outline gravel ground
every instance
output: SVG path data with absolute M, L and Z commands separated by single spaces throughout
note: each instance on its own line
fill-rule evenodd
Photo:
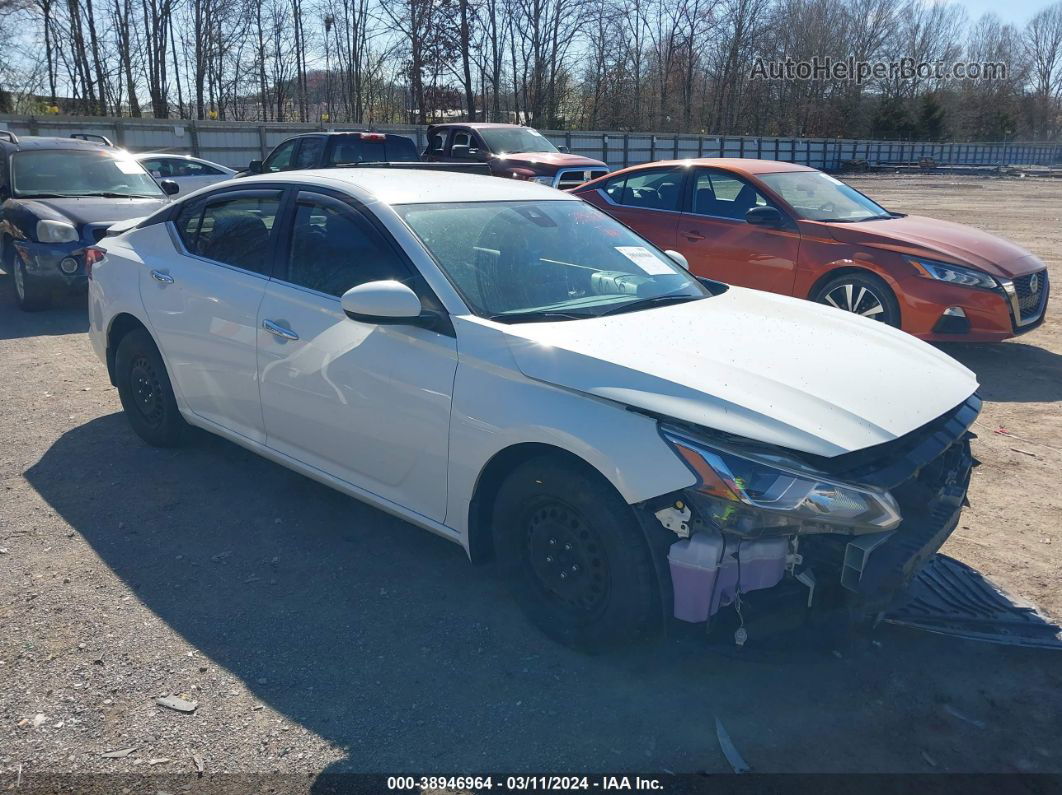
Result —
M 46 773 L 194 773 L 197 758 L 208 773 L 296 773 L 306 789 L 321 771 L 460 773 L 503 771 L 729 771 L 713 730 L 716 715 L 757 771 L 1062 771 L 1058 732 L 1062 679 L 1058 654 L 976 644 L 891 628 L 844 643 L 773 649 L 710 649 L 695 632 L 625 654 L 586 657 L 549 643 L 525 623 L 489 569 L 471 567 L 459 548 L 202 432 L 174 452 L 148 448 L 134 436 L 87 341 L 85 306 L 75 299 L 48 313 L 26 315 L 14 309 L 9 277 L 0 275 L 0 655 L 0 787 Z M 1062 612 L 1059 582 L 1062 433 L 1062 302 L 1056 300 L 1047 325 L 1015 342 L 949 350 L 978 372 L 987 401 L 975 445 L 981 459 L 962 526 L 946 549 L 1058 617 Z M 1062 284 L 1062 182 L 874 176 L 853 181 L 894 209 L 962 220 L 1007 235 L 1049 261 L 1056 284 Z M 179 713 L 154 702 L 169 693 L 199 704 L 194 713 Z

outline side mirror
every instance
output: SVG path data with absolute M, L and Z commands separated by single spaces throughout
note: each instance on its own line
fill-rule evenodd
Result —
M 688 272 L 690 268 L 688 261 L 683 254 L 674 250 L 667 250 L 663 253 Z
M 455 145 L 457 144 L 451 146 L 451 157 L 455 159 L 470 159 L 471 155 L 471 148 L 467 145 Z
M 424 311 L 420 300 L 411 288 L 397 281 L 383 280 L 364 283 L 351 288 L 341 296 L 341 305 L 346 315 L 353 320 L 380 325 L 415 325 L 429 328 L 435 325 L 438 315 Z
M 771 227 L 780 227 L 784 225 L 784 221 L 782 215 L 775 207 L 767 206 L 756 206 L 747 211 L 745 218 L 746 222 L 752 225 Z
M 261 160 L 258 159 L 250 161 L 247 169 L 248 173 L 253 175 L 256 174 L 261 174 L 263 171 L 263 161 Z
M 159 184 L 164 193 L 170 196 L 176 195 L 180 189 L 178 183 L 170 179 L 162 179 Z
M 568 146 L 564 145 L 559 145 L 557 148 L 559 152 L 567 154 L 571 152 Z

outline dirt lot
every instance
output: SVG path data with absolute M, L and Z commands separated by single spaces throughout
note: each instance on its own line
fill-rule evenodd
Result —
M 964 642 L 885 627 L 869 638 L 829 646 L 775 650 L 707 648 L 700 637 L 683 635 L 646 650 L 589 658 L 555 646 L 527 626 L 488 569 L 470 568 L 459 548 L 203 433 L 176 452 L 148 448 L 133 435 L 85 335 L 86 313 L 80 301 L 37 316 L 15 311 L 8 276 L 0 276 L 0 727 L 0 787 L 39 772 L 192 772 L 194 754 L 211 771 L 317 773 L 321 771 L 440 772 L 566 770 L 729 771 L 714 736 L 718 716 L 745 757 L 757 771 L 1061 771 L 1062 655 Z M 1059 566 L 1062 555 L 1062 300 L 1057 297 L 1046 325 L 1015 342 L 949 350 L 979 374 L 986 403 L 975 444 L 980 459 L 968 512 L 946 550 L 1062 618 Z M 890 208 L 967 222 L 1010 237 L 1048 261 L 1056 284 L 1062 284 L 1062 182 L 888 176 L 852 180 Z M 152 699 L 172 692 L 200 703 L 190 716 L 158 707 Z M 102 752 L 132 748 L 125 758 L 103 759 Z

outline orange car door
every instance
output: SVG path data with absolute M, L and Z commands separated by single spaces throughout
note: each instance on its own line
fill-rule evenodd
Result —
M 795 227 L 773 228 L 751 225 L 745 221 L 745 213 L 755 206 L 774 205 L 750 183 L 738 176 L 718 169 L 697 168 L 691 176 L 684 212 L 679 216 L 676 249 L 686 256 L 694 273 L 731 284 L 783 294 L 792 294 L 801 236 Z
M 593 202 L 662 250 L 676 249 L 676 233 L 687 170 L 676 167 L 662 167 L 642 170 L 608 180 L 596 192 Z

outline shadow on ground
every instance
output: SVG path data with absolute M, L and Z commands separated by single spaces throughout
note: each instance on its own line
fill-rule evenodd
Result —
M 940 344 L 939 348 L 976 373 L 981 386 L 979 391 L 984 400 L 1000 402 L 1051 402 L 1062 401 L 1062 356 L 1032 344 L 1012 341 L 995 344 Z
M 348 757 L 327 772 L 620 770 L 727 771 L 713 728 L 718 715 L 746 759 L 760 771 L 926 771 L 925 753 L 946 770 L 1009 771 L 1033 757 L 1038 770 L 1062 769 L 1062 759 L 1034 750 L 1053 743 L 1059 702 L 1059 658 L 1043 652 L 987 646 L 888 628 L 840 649 L 710 650 L 696 633 L 624 654 L 584 657 L 548 642 L 525 622 L 489 569 L 471 567 L 460 548 L 207 434 L 195 433 L 186 448 L 168 451 L 149 448 L 135 438 L 122 415 L 112 413 L 66 432 L 25 475 L 30 483 L 156 615 L 206 655 L 244 681 L 257 698 L 345 750 Z M 986 725 L 981 730 L 948 715 L 946 703 Z
M 87 297 L 83 294 L 58 296 L 51 309 L 30 313 L 21 311 L 16 304 L 12 277 L 0 270 L 0 310 L 8 316 L 0 325 L 0 340 L 37 336 L 47 336 L 85 333 L 88 329 Z

